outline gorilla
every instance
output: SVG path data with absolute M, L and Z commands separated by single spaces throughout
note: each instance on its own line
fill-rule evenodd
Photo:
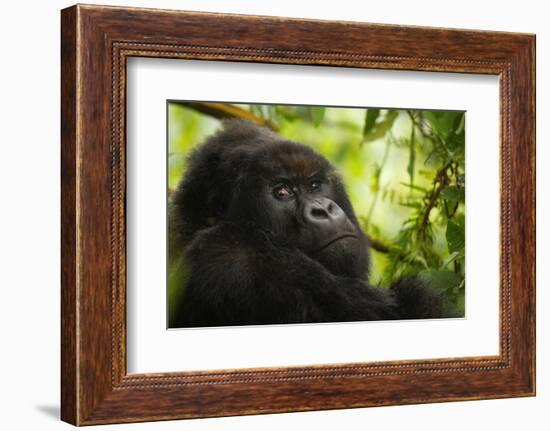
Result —
M 187 171 L 171 197 L 169 209 L 170 257 L 180 256 L 178 265 L 184 265 L 185 279 L 179 280 L 182 297 L 170 319 L 169 327 L 191 327 L 357 321 L 451 317 L 452 313 L 445 311 L 443 296 L 418 278 L 408 276 L 387 288 L 370 286 L 368 282 L 369 264 L 369 244 L 363 233 L 341 180 L 329 161 L 309 147 L 286 139 L 268 129 L 240 120 L 225 121 L 224 129 L 208 139 L 190 154 Z

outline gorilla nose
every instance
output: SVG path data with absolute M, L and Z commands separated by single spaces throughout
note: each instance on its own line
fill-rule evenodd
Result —
M 340 223 L 346 220 L 345 214 L 339 206 L 331 200 L 326 198 L 319 198 L 308 202 L 305 206 L 304 211 L 304 216 L 306 221 L 314 224 L 323 223 Z

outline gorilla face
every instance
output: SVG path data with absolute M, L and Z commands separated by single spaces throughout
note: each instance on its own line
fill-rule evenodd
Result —
M 362 278 L 366 276 L 367 262 L 365 238 L 359 227 L 354 213 L 341 181 L 328 161 L 308 147 L 279 138 L 247 150 L 246 165 L 241 165 L 238 183 L 230 207 L 228 218 L 234 223 L 261 230 L 277 245 L 295 248 L 321 263 L 334 274 Z

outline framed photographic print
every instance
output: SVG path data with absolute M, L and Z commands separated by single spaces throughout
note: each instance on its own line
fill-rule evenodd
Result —
M 62 420 L 80 425 L 526 396 L 535 394 L 535 236 L 534 35 L 79 5 L 62 10 Z

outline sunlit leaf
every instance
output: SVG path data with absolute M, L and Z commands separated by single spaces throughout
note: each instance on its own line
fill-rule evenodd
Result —
M 380 113 L 380 109 L 370 108 L 366 111 L 364 126 L 363 129 L 363 135 L 364 137 L 368 135 L 371 131 L 373 128 Z
M 380 138 L 384 137 L 388 131 L 392 128 L 394 122 L 398 115 L 398 110 L 389 110 L 386 115 L 383 121 L 376 123 L 370 130 L 367 134 L 364 134 L 362 142 L 370 142 Z
M 310 110 L 313 124 L 317 127 L 321 124 L 324 118 L 325 114 L 325 108 L 323 107 L 311 107 Z
M 455 119 L 454 128 L 454 133 L 458 135 L 464 133 L 465 127 L 465 113 L 463 112 Z

